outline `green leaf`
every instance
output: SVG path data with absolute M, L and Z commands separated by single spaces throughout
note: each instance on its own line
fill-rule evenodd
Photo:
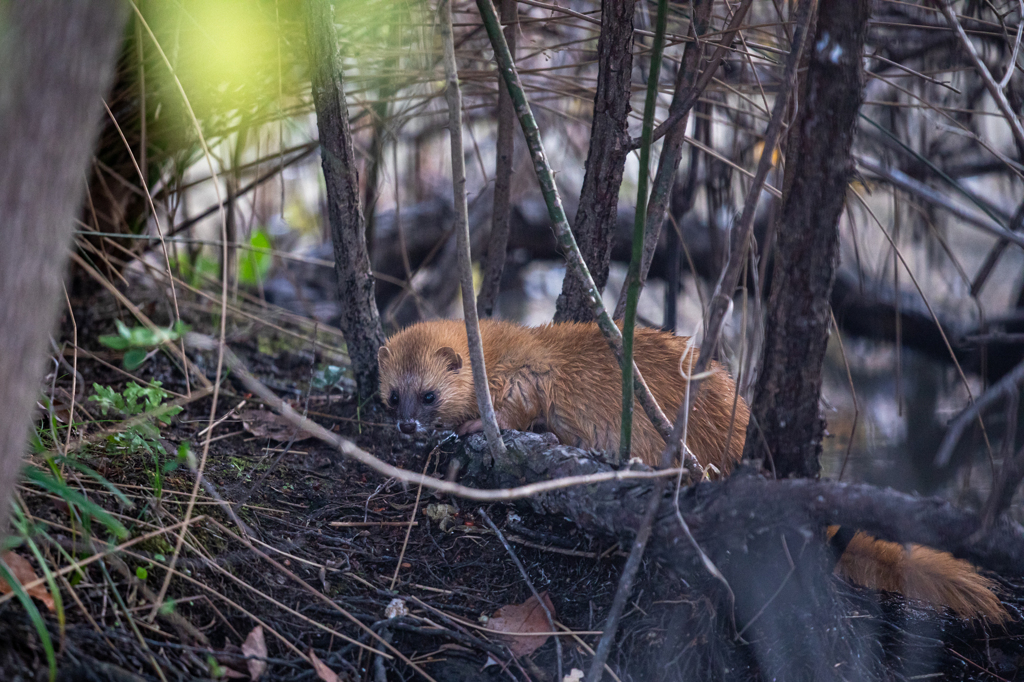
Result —
M 207 657 L 208 672 L 211 678 L 218 679 L 224 677 L 226 673 L 224 669 L 213 656 L 208 654 Z
M 133 371 L 141 366 L 145 361 L 148 354 L 145 349 L 133 349 L 124 354 L 123 361 L 123 366 L 128 371 Z
M 126 350 L 130 345 L 130 341 L 120 336 L 110 335 L 100 335 L 98 338 L 99 343 L 102 345 L 117 351 Z
M 144 581 L 147 579 L 148 575 L 146 568 L 139 566 L 141 567 L 137 567 L 135 572 L 136 576 L 139 580 Z
M 132 336 L 131 330 L 127 326 L 124 322 L 119 319 L 115 319 L 115 325 L 117 329 L 119 335 L 126 340 L 131 340 Z
M 157 420 L 166 425 L 169 424 L 172 418 L 183 411 L 183 407 L 179 406 L 171 406 L 159 415 L 157 416 Z
M 268 251 L 240 250 L 238 265 L 238 279 L 240 283 L 251 286 L 255 286 L 266 278 L 272 265 L 272 256 Z M 269 250 L 272 246 L 270 238 L 264 230 L 256 230 L 251 235 L 249 241 L 252 247 Z
M 29 440 L 30 452 L 35 455 L 41 454 L 49 449 L 45 445 L 39 433 L 35 431 L 30 432 Z
M 99 385 L 97 382 L 93 384 L 95 395 L 89 397 L 88 400 L 97 402 L 103 414 L 106 415 L 109 410 L 125 411 L 125 405 L 123 397 L 112 388 Z
M 312 377 L 313 388 L 318 391 L 323 391 L 334 386 L 343 378 L 344 374 L 343 368 L 333 365 L 328 365 L 316 371 Z

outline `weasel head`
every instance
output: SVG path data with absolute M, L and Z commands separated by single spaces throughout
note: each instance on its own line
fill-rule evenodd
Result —
M 463 363 L 463 356 L 453 346 L 464 347 L 466 343 L 463 329 L 460 343 L 458 337 L 448 338 L 449 326 L 438 323 L 421 323 L 395 334 L 378 352 L 380 371 L 380 396 L 385 405 L 395 414 L 399 428 L 404 433 L 409 434 L 432 429 L 451 429 L 476 416 L 476 404 L 469 365 Z

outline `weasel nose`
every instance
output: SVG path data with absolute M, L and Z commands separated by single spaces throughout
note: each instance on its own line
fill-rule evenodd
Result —
M 411 421 L 404 421 L 399 423 L 399 427 L 402 432 L 406 434 L 413 434 L 416 430 L 416 426 L 415 422 Z

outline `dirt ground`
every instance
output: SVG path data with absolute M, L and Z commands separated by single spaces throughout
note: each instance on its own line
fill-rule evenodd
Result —
M 51 569 L 66 567 L 72 558 L 89 564 L 57 578 L 64 608 L 51 611 L 38 603 L 56 648 L 59 680 L 146 680 L 251 679 L 245 652 L 266 663 L 261 680 L 343 680 L 556 680 L 559 655 L 552 637 L 534 635 L 535 651 L 523 653 L 521 641 L 497 634 L 486 619 L 502 608 L 527 602 L 532 591 L 507 550 L 473 504 L 386 480 L 313 438 L 295 437 L 228 376 L 221 386 L 204 472 L 209 484 L 188 508 L 195 478 L 185 463 L 170 469 L 181 444 L 188 442 L 199 459 L 211 415 L 211 397 L 181 400 L 184 409 L 144 447 L 102 438 L 124 428 L 120 415 L 102 416 L 95 401 L 80 402 L 74 438 L 95 436 L 70 457 L 96 471 L 94 477 L 68 466 L 62 471 L 75 490 L 116 517 L 129 532 L 121 541 L 60 497 L 29 482 L 21 487 L 19 504 L 28 513 L 35 542 Z M 1004 581 L 1006 606 L 1017 620 L 1004 628 L 964 622 L 890 596 L 844 586 L 841 590 L 872 642 L 878 679 L 1015 680 L 1024 666 L 1024 584 Z M 650 561 L 644 565 L 623 620 L 604 680 L 760 679 L 750 642 L 722 640 L 714 626 L 723 619 L 720 606 L 669 568 Z M 548 594 L 557 621 L 568 630 L 560 638 L 561 670 L 588 669 L 626 554 L 611 540 L 586 536 L 568 519 L 539 516 L 521 505 L 491 504 L 482 507 L 506 537 L 535 589 Z M 371 406 L 356 406 L 348 383 L 328 367 L 336 355 L 270 334 L 241 331 L 228 341 L 258 378 L 316 421 L 386 461 L 414 470 L 444 475 L 447 464 L 434 442 L 404 438 Z M 0 680 L 47 680 L 46 651 L 23 606 L 14 598 L 0 603 Z M 79 401 L 94 394 L 93 383 L 123 391 L 130 379 L 120 367 L 120 354 L 83 340 L 77 357 Z M 199 386 L 186 387 L 175 355 L 165 349 L 152 355 L 133 375 L 176 394 L 200 393 Z M 113 329 L 95 302 L 77 316 L 79 339 L 90 339 Z M 73 374 L 64 368 L 50 379 L 55 410 L 71 392 Z M 189 520 L 162 607 L 153 613 L 186 516 Z M 191 360 L 213 380 L 216 356 L 190 353 Z M 43 571 L 25 544 L 15 550 Z M 112 552 L 106 542 L 133 544 Z M 73 336 L 65 319 L 63 340 Z M 313 655 L 328 669 L 317 672 Z

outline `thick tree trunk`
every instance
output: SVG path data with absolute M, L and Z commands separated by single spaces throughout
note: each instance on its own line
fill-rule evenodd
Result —
M 367 249 L 364 220 L 360 207 L 356 159 L 351 136 L 340 57 L 338 50 L 333 11 L 329 0 L 306 0 L 306 21 L 313 97 L 317 115 L 322 161 L 327 191 L 328 214 L 334 248 L 339 296 L 344 305 L 340 320 L 361 401 L 368 399 L 378 390 L 377 350 L 385 341 L 374 297 L 374 283 Z
M 109 88 L 127 5 L 117 0 L 5 2 L 0 8 L 4 34 L 0 42 L 0 183 L 0 234 L 5 242 L 0 250 L 0 535 L 6 533 L 10 493 L 15 486 L 43 370 L 46 344 L 61 299 L 62 277 L 75 218 L 82 203 L 91 150 L 101 122 L 102 98 Z
M 628 131 L 628 121 L 632 66 L 633 18 L 635 3 L 618 0 L 602 0 L 601 32 L 598 43 L 599 70 L 588 156 L 579 205 L 572 229 L 586 264 L 598 288 L 603 291 L 608 276 L 611 248 L 611 237 L 615 230 L 618 200 L 625 160 L 632 144 Z M 568 269 L 558 301 L 554 321 L 588 321 L 594 319 L 582 284 Z
M 756 418 L 748 428 L 746 455 L 754 457 L 770 456 L 777 476 L 817 477 L 824 423 L 819 411 L 822 365 L 830 328 L 829 300 L 838 260 L 838 222 L 843 210 L 848 180 L 852 171 L 850 152 L 863 93 L 862 52 L 871 5 L 870 0 L 824 0 L 820 5 L 805 88 L 798 101 L 798 138 L 788 147 L 788 164 L 795 164 L 791 190 L 785 198 L 775 251 L 775 265 L 763 356 L 752 409 Z

